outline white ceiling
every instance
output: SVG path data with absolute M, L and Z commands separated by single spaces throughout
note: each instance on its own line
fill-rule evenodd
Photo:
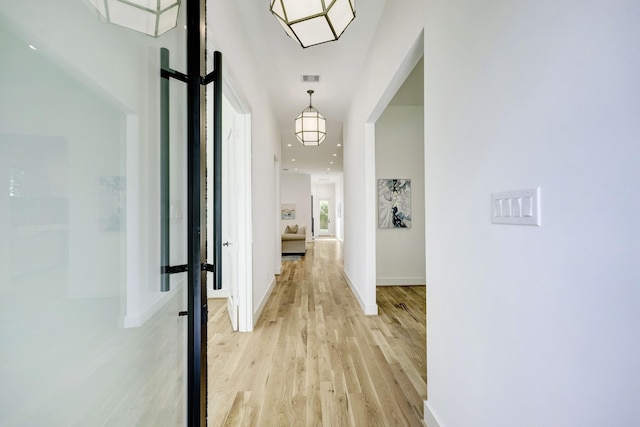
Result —
M 342 148 L 342 128 L 352 97 L 357 96 L 355 91 L 368 51 L 385 4 L 385 0 L 356 1 L 356 18 L 347 28 L 339 40 L 304 49 L 287 35 L 269 11 L 269 0 L 235 0 L 245 24 L 245 30 L 257 61 L 264 69 L 264 80 L 277 116 L 282 134 L 282 152 L 281 165 L 284 173 L 310 173 L 314 182 L 332 182 L 341 173 L 343 165 Z M 294 120 L 309 103 L 307 89 L 314 89 L 313 105 L 327 119 L 327 136 L 325 142 L 318 147 L 303 147 L 294 136 Z M 320 75 L 320 83 L 302 83 L 302 75 Z M 397 99 L 393 102 L 417 102 L 408 100 L 416 90 L 407 90 L 406 101 Z

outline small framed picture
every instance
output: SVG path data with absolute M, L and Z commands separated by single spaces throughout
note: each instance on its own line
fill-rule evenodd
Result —
M 283 203 L 281 206 L 281 219 L 286 220 L 290 220 L 295 219 L 296 207 L 296 205 L 292 203 Z

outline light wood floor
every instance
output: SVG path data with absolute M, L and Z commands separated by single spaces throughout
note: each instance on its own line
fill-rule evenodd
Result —
M 339 244 L 332 240 L 321 239 L 308 246 L 307 255 L 299 261 L 285 261 L 276 285 L 255 328 L 253 333 L 232 333 L 224 300 L 209 300 L 208 347 L 208 426 L 423 426 L 423 402 L 426 398 L 425 287 L 378 287 L 379 316 L 364 316 L 351 291 L 341 275 L 342 257 Z

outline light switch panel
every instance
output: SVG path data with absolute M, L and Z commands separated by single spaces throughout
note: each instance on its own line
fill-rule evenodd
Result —
M 533 189 L 494 193 L 492 195 L 492 223 L 497 224 L 528 225 L 540 226 L 540 187 Z

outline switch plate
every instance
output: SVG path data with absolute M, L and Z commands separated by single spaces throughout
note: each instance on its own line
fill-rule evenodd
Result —
M 528 225 L 540 226 L 540 187 L 533 189 L 496 193 L 492 193 L 492 223 L 497 224 Z

